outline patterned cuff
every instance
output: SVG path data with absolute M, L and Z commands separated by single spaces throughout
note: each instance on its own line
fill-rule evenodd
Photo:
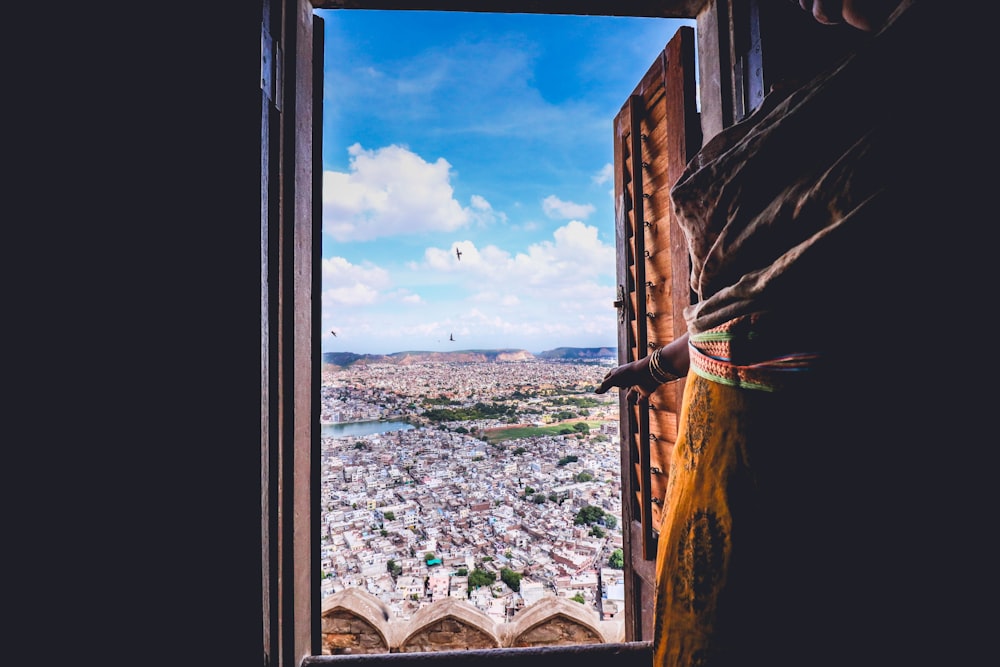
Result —
M 659 347 L 650 355 L 649 366 L 650 375 L 653 379 L 660 384 L 664 384 L 670 382 L 681 379 L 682 375 L 677 375 L 664 370 L 660 358 L 660 353 L 663 347 Z

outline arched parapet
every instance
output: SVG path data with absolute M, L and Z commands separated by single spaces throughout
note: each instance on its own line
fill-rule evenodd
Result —
M 394 650 L 405 653 L 416 652 L 433 652 L 447 650 L 489 649 L 501 647 L 496 621 L 467 602 L 458 599 L 446 598 L 416 612 L 405 628 L 405 637 Z
M 389 653 L 391 645 L 391 633 L 390 612 L 387 606 L 376 597 L 359 588 L 347 588 L 327 598 L 323 602 L 321 616 L 322 654 L 350 654 Z
M 534 647 L 554 645 L 585 644 L 607 643 L 597 612 L 575 601 L 560 597 L 546 597 L 533 604 L 518 614 L 508 632 L 507 645 L 513 647 Z
M 626 643 L 624 621 L 622 617 L 616 619 L 600 621 L 600 627 L 605 643 Z

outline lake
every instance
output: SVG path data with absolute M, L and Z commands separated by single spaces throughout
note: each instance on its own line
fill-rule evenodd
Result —
M 387 432 L 414 429 L 413 425 L 405 422 L 391 421 L 365 421 L 361 422 L 352 422 L 321 424 L 321 437 L 328 438 L 334 438 L 364 435 Z

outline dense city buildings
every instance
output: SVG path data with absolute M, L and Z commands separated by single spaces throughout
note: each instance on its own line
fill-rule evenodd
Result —
M 359 588 L 381 599 L 398 619 L 408 619 L 423 606 L 448 598 L 460 599 L 500 621 L 509 621 L 526 607 L 549 595 L 573 599 L 595 610 L 603 620 L 617 617 L 623 606 L 620 463 L 617 394 L 594 395 L 593 391 L 615 359 L 586 363 L 534 360 L 474 363 L 433 362 L 356 364 L 345 368 L 324 366 L 322 390 L 322 599 L 348 588 Z M 343 425 L 358 426 L 353 433 L 335 431 Z

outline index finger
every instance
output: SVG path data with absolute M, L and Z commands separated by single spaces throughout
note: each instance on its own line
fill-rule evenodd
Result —
M 606 393 L 614 384 L 613 380 L 614 368 L 606 373 L 602 381 L 599 386 L 595 389 L 595 393 L 600 394 Z

